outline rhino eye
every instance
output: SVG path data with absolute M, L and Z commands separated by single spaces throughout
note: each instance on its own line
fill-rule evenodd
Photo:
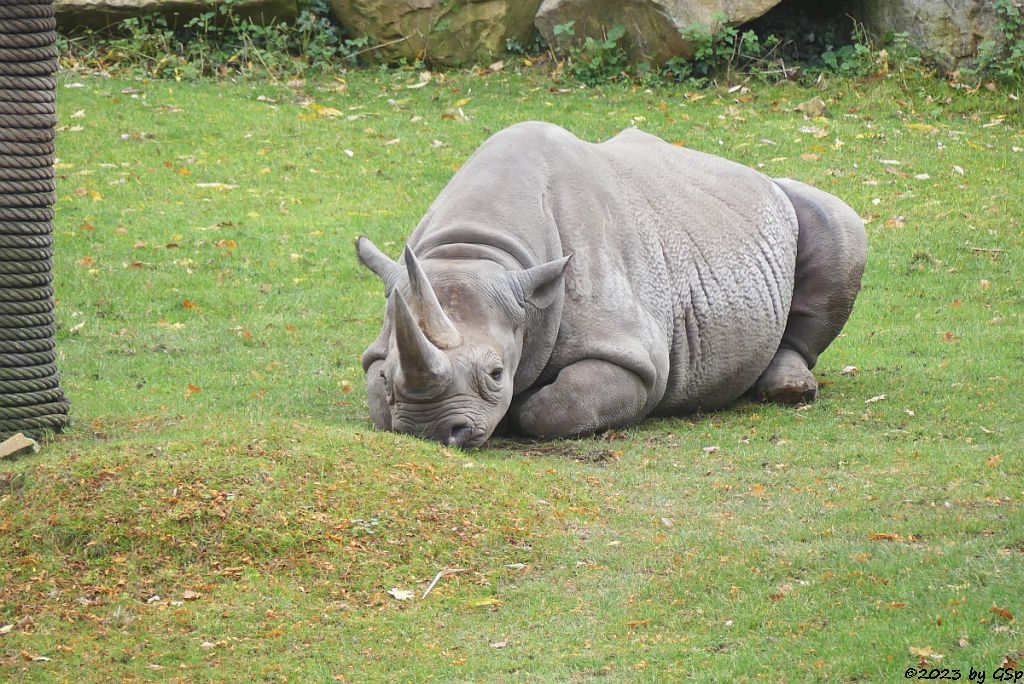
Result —
M 499 367 L 491 370 L 489 374 L 492 379 L 497 382 L 501 381 L 503 377 L 503 368 Z

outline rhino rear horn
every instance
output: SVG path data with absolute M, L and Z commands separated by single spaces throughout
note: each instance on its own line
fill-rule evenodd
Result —
M 406 389 L 424 393 L 428 392 L 432 394 L 441 391 L 449 384 L 452 374 L 451 362 L 445 354 L 430 342 L 420 328 L 413 314 L 401 293 L 396 290 L 391 296 L 393 321 L 400 368 Z
M 359 236 L 355 243 L 357 255 L 360 261 L 383 281 L 385 286 L 385 296 L 388 297 L 402 275 L 401 267 L 384 254 L 374 243 L 364 236 Z
M 509 283 L 522 306 L 529 303 L 541 310 L 550 306 L 563 291 L 562 287 L 564 270 L 572 256 L 571 254 L 528 269 L 508 273 Z
M 442 349 L 452 349 L 462 344 L 462 336 L 443 310 L 430 283 L 412 250 L 407 245 L 404 255 L 412 297 L 412 306 L 416 313 L 421 327 L 429 340 Z

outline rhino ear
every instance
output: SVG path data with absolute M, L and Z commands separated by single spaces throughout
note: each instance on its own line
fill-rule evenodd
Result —
M 364 236 L 359 236 L 356 240 L 355 244 L 357 255 L 361 263 L 381 278 L 385 286 L 385 296 L 389 296 L 392 290 L 403 274 L 403 269 L 378 249 L 374 243 Z
M 565 256 L 526 270 L 512 272 L 508 274 L 509 283 L 521 305 L 531 304 L 539 309 L 544 309 L 551 305 L 563 291 L 564 271 L 572 255 Z

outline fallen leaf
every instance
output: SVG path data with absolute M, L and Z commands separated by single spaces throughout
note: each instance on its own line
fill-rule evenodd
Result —
M 820 159 L 820 155 L 813 153 L 804 153 L 800 155 L 802 159 L 808 161 L 816 161 Z
M 995 454 L 987 459 L 986 463 L 988 467 L 993 468 L 997 466 L 1002 460 L 1002 454 Z
M 4 635 L 8 633 L 13 630 L 14 626 L 13 624 L 8 624 L 0 626 L 0 635 Z
M 497 642 L 493 642 L 488 645 L 492 648 L 499 649 L 505 648 L 508 645 L 506 641 L 501 641 Z
M 901 541 L 904 539 L 901 535 L 893 533 L 871 533 L 868 538 L 871 541 Z
M 886 399 L 886 394 L 880 394 L 865 400 L 865 404 L 875 403 Z
M 486 598 L 477 599 L 466 604 L 466 607 L 472 608 L 491 607 L 496 607 L 501 605 L 502 603 L 499 599 L 492 597 L 488 597 Z
M 387 593 L 397 600 L 400 601 L 407 601 L 412 599 L 416 595 L 413 591 L 392 587 L 394 588 L 389 589 Z
M 716 446 L 708 446 L 703 448 L 704 453 L 714 453 L 720 451 L 720 447 Z
M 352 393 L 353 389 L 352 383 L 348 380 L 341 380 L 341 389 L 343 393 Z
M 991 283 L 989 280 L 985 279 L 981 279 L 979 282 L 979 287 L 983 290 L 987 290 L 991 288 Z
M 198 386 L 191 383 L 187 385 L 186 391 L 187 395 L 192 395 L 201 392 L 201 388 Z
M 194 309 L 198 308 L 196 304 L 188 299 L 182 300 L 182 307 L 186 309 Z
M 910 654 L 916 656 L 923 658 L 930 658 L 938 660 L 942 659 L 944 656 L 935 652 L 930 646 L 928 646 L 921 648 L 911 646 L 909 649 Z
M 201 593 L 191 590 L 186 590 L 181 593 L 181 598 L 186 601 L 192 601 L 197 600 L 202 597 Z M 193 387 L 191 384 L 189 387 Z
M 994 607 L 988 612 L 995 615 L 1001 618 L 1007 622 L 1012 622 L 1016 619 L 1014 615 L 1007 607 Z
M 859 369 L 855 366 L 849 365 L 840 370 L 840 375 L 849 376 L 855 375 L 859 373 Z
M 795 107 L 795 111 L 798 111 L 806 115 L 814 117 L 822 116 L 826 116 L 826 107 L 824 102 L 821 97 L 817 96 L 799 104 Z
M 200 183 L 195 183 L 196 187 L 201 188 L 215 189 L 222 190 L 229 190 L 236 189 L 238 186 L 237 185 L 227 184 L 220 182 L 204 182 Z

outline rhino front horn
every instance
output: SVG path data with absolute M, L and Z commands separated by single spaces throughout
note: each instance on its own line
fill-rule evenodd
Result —
M 462 336 L 442 309 L 434 291 L 412 250 L 407 245 L 404 254 L 410 288 L 413 296 L 412 305 L 416 313 L 423 331 L 429 340 L 442 349 L 452 349 L 462 344 Z
M 427 339 L 401 293 L 396 290 L 392 295 L 392 305 L 393 319 L 400 368 L 406 389 L 432 395 L 440 392 L 450 383 L 452 372 L 451 362 L 443 352 Z

